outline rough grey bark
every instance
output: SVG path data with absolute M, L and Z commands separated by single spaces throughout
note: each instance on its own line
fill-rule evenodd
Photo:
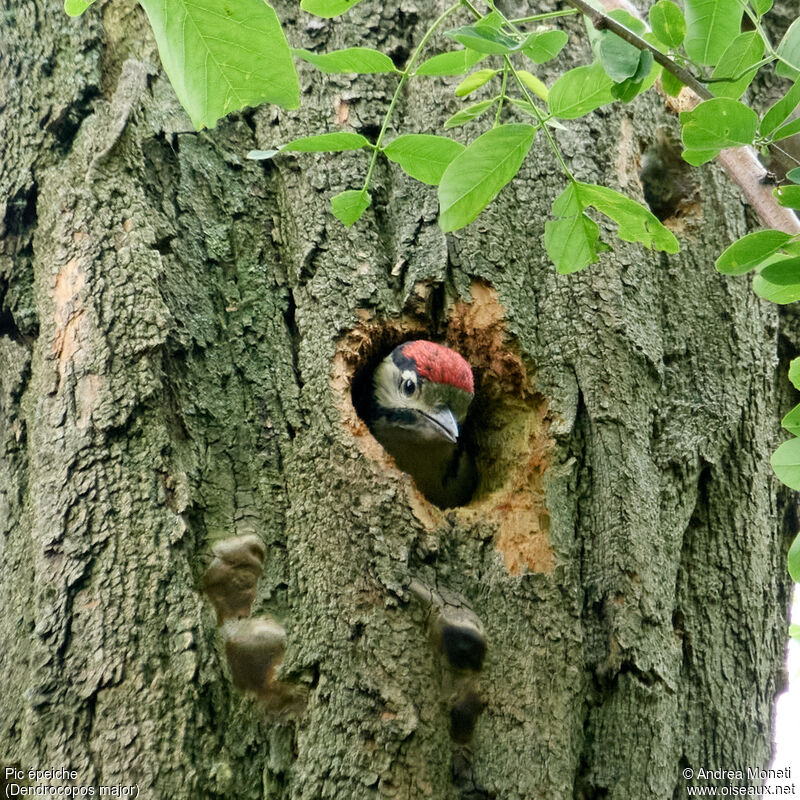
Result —
M 684 767 L 740 769 L 766 765 L 786 631 L 788 525 L 780 518 L 768 458 L 778 433 L 777 315 L 739 280 L 716 275 L 712 259 L 746 228 L 746 209 L 715 166 L 697 172 L 697 193 L 670 222 L 682 240 L 681 254 L 668 258 L 619 241 L 602 263 L 572 277 L 556 276 L 540 244 L 544 221 L 564 179 L 540 139 L 518 178 L 474 225 L 447 238 L 436 228 L 436 193 L 380 162 L 367 216 L 348 231 L 325 210 L 330 194 L 358 186 L 366 166 L 361 154 L 287 156 L 263 165 L 245 160 L 246 151 L 324 129 L 376 133 L 394 77 L 321 76 L 301 66 L 304 106 L 299 114 L 263 108 L 232 117 L 210 132 L 193 133 L 161 71 L 140 8 L 116 1 L 69 21 L 58 4 L 21 0 L 0 17 L 0 219 L 0 609 L 0 762 L 27 770 L 69 767 L 80 785 L 137 785 L 145 798 L 641 798 L 685 796 Z M 478 386 L 472 420 L 482 484 L 469 506 L 444 513 L 426 503 L 384 456 L 353 410 L 351 388 L 390 347 L 413 333 L 448 342 L 471 360 Z M 252 612 L 283 624 L 288 644 L 275 682 L 256 695 L 233 687 L 221 630 L 202 584 L 215 542 L 255 534 L 266 552 Z M 657 96 L 588 116 L 556 135 L 576 176 L 641 195 L 639 161 L 657 126 L 676 127 Z M 441 4 L 363 2 L 340 22 L 311 21 L 291 3 L 278 4 L 293 45 L 329 50 L 359 42 L 381 47 L 402 62 Z M 481 672 L 455 674 L 429 640 L 430 611 L 408 590 L 414 578 L 469 606 L 485 628 L 489 649 Z M 448 89 L 421 87 L 401 99 L 398 128 L 431 133 L 459 104 Z M 469 744 L 452 740 L 451 709 L 473 716 L 482 706 Z M 291 687 L 291 704 L 270 696 L 275 686 Z

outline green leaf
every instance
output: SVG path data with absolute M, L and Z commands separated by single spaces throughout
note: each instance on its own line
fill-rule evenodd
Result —
M 640 58 L 640 50 L 609 31 L 604 30 L 599 32 L 595 40 L 594 49 L 597 56 L 609 76 L 616 84 L 634 76 L 639 68 Z
M 778 305 L 785 305 L 797 302 L 800 298 L 800 285 L 786 286 L 782 286 L 771 283 L 758 274 L 753 279 L 753 289 L 754 293 L 766 301 L 774 303 Z
M 615 83 L 608 76 L 600 63 L 573 69 L 560 76 L 550 90 L 549 103 L 552 114 L 560 119 L 573 119 L 584 115 L 603 105 L 613 102 L 612 88 Z
M 498 11 L 494 10 L 484 16 L 475 23 L 475 26 L 484 29 L 490 28 L 496 31 L 500 31 L 505 23 L 504 18 Z
M 515 175 L 532 145 L 536 130 L 533 126 L 521 124 L 509 124 L 490 129 L 475 140 L 449 164 L 442 177 L 438 191 L 440 207 L 439 226 L 446 232 L 461 228 L 473 221 Z
M 689 149 L 682 151 L 681 156 L 686 162 L 693 166 L 700 166 L 715 158 L 719 154 L 719 150 L 692 150 Z
M 740 102 L 727 98 L 717 98 L 701 102 L 694 110 L 679 113 L 682 130 L 682 139 L 687 151 L 704 152 L 708 157 L 704 160 L 709 160 L 721 150 L 725 148 L 752 143 L 758 126 L 758 117 L 754 111 Z
M 655 82 L 661 70 L 660 66 L 655 65 L 654 58 L 651 52 L 643 50 L 640 54 L 640 63 L 637 72 L 633 75 L 631 80 L 643 83 L 647 88 Z
M 778 186 L 773 191 L 773 195 L 777 198 L 779 206 L 795 209 L 800 208 L 800 186 L 794 185 Z
M 669 46 L 659 40 L 652 31 L 646 31 L 642 38 L 659 51 L 665 54 L 669 53 Z
M 675 236 L 648 210 L 630 198 L 612 189 L 597 185 L 578 182 L 576 188 L 579 201 L 583 208 L 592 205 L 601 213 L 613 220 L 618 226 L 618 237 L 624 241 L 639 242 L 645 246 L 669 253 L 679 252 L 679 243 Z
M 368 74 L 398 72 L 391 59 L 386 55 L 376 50 L 362 47 L 353 47 L 322 54 L 316 54 L 304 49 L 292 49 L 293 55 L 311 64 L 324 73 L 345 73 Z
M 446 120 L 443 127 L 446 130 L 462 125 L 475 119 L 480 116 L 496 103 L 498 98 L 496 97 L 490 99 L 478 102 L 456 113 Z
M 759 271 L 759 275 L 771 283 L 779 286 L 800 285 L 800 257 L 787 257 L 778 259 L 766 265 Z
M 484 54 L 468 49 L 463 49 L 440 54 L 432 57 L 423 62 L 415 71 L 415 75 L 439 76 L 464 75 L 473 66 L 485 57 Z
M 302 0 L 300 5 L 302 10 L 325 18 L 329 18 L 341 15 L 357 4 L 361 0 Z
M 641 81 L 636 82 L 631 78 L 620 83 L 616 83 L 612 90 L 613 97 L 623 103 L 628 103 L 636 97 L 640 92 L 642 85 Z
M 331 198 L 331 208 L 332 212 L 345 226 L 349 227 L 357 221 L 371 203 L 371 197 L 365 189 L 360 190 L 348 190 L 340 193 Z
M 525 113 L 536 120 L 536 126 L 538 129 L 541 119 L 547 114 L 540 109 L 535 108 L 533 104 L 526 99 L 522 99 L 513 97 L 510 97 L 506 100 L 519 108 Z M 560 123 L 554 118 L 545 120 L 545 124 L 553 128 L 561 130 L 568 130 L 565 126 Z
M 800 74 L 800 19 L 795 19 L 785 34 L 777 48 L 776 52 L 779 58 L 784 60 L 777 62 L 775 72 L 780 77 L 788 78 L 792 80 L 796 80 Z
M 743 4 L 738 0 L 685 0 L 687 33 L 683 43 L 688 57 L 703 65 L 715 65 L 729 44 L 740 32 Z
M 800 490 L 800 438 L 793 438 L 781 444 L 771 457 L 771 464 L 778 478 L 786 485 L 795 490 Z
M 660 0 L 649 9 L 648 18 L 653 32 L 660 41 L 673 48 L 680 46 L 684 39 L 686 32 L 686 23 L 681 9 L 671 0 Z
M 544 245 L 559 274 L 570 274 L 581 270 L 598 260 L 600 253 L 611 249 L 604 243 L 599 240 L 599 226 L 582 212 L 576 216 L 550 220 L 545 223 Z
M 396 138 L 383 149 L 384 154 L 391 160 L 397 163 L 405 172 L 423 183 L 434 185 L 438 185 L 448 165 L 465 150 L 464 145 L 442 136 L 419 134 L 405 134 Z
M 579 270 L 596 260 L 600 251 L 609 247 L 599 242 L 599 230 L 597 225 L 582 212 L 590 205 L 617 223 L 619 238 L 671 253 L 678 252 L 679 246 L 677 239 L 650 211 L 624 195 L 606 187 L 579 182 L 570 184 L 554 203 L 553 214 L 559 218 L 545 224 L 545 246 L 550 257 L 554 262 L 559 272 L 567 273 Z
M 788 373 L 788 377 L 793 386 L 800 391 L 800 357 L 793 359 L 790 363 Z
M 223 6 L 216 0 L 141 0 L 151 24 L 164 68 L 180 101 L 197 129 L 205 126 L 212 127 L 218 119 L 232 111 L 269 102 L 288 108 L 299 106 L 299 85 L 286 38 L 273 8 L 262 0 L 227 0 Z
M 626 103 L 631 101 L 634 97 L 650 88 L 656 80 L 662 70 L 660 66 L 654 63 L 653 55 L 648 51 L 641 51 L 640 56 L 640 64 L 639 68 L 634 76 L 612 87 L 612 93 L 616 99 Z
M 471 93 L 487 83 L 492 78 L 498 73 L 498 70 L 492 69 L 482 69 L 471 74 L 461 81 L 455 90 L 455 95 L 459 97 L 467 96 Z
M 798 534 L 789 549 L 787 559 L 789 572 L 793 581 L 800 584 L 800 534 Z M 800 625 L 793 625 L 797 629 L 792 635 L 796 638 L 800 639 Z
M 796 167 L 786 172 L 786 178 L 796 184 L 800 184 L 800 167 Z
M 277 151 L 284 152 L 336 152 L 361 149 L 371 144 L 363 135 L 350 132 L 335 132 L 299 138 L 280 146 Z
M 87 8 L 95 2 L 95 0 L 65 0 L 64 7 L 66 14 L 72 17 L 77 17 L 84 13 Z
M 529 35 L 522 46 L 523 53 L 535 63 L 538 64 L 544 63 L 556 57 L 568 41 L 568 36 L 564 31 L 558 30 L 551 30 L 549 31 L 536 32 Z
M 466 26 L 445 32 L 447 35 L 466 47 L 484 54 L 507 54 L 520 48 L 521 42 L 491 27 L 483 25 Z
M 793 136 L 800 131 L 800 119 L 795 119 L 777 128 L 772 134 L 771 139 L 776 142 Z
M 314 136 L 305 136 L 282 145 L 274 150 L 251 150 L 246 156 L 256 161 L 261 161 L 272 158 L 280 153 L 335 153 L 347 150 L 359 150 L 363 147 L 371 147 L 370 141 L 358 133 L 350 133 L 344 131 L 336 133 L 321 133 Z
M 751 5 L 756 12 L 759 18 L 761 17 L 771 9 L 773 4 L 773 0 L 751 0 Z
M 798 405 L 785 415 L 780 424 L 791 433 L 796 436 L 800 436 L 800 405 Z
M 800 642 L 800 625 L 796 624 L 789 624 L 789 636 L 796 641 Z M 794 569 L 796 574 L 800 574 L 800 565 L 797 565 L 794 561 Z M 789 568 L 791 576 L 792 574 L 792 569 L 793 565 L 790 561 Z M 792 578 L 797 582 L 799 580 Z
M 676 76 L 664 69 L 661 74 L 661 84 L 663 89 L 666 94 L 673 97 L 677 97 L 684 85 Z
M 599 240 L 600 233 L 598 225 L 584 213 L 577 196 L 576 184 L 570 183 L 556 199 L 553 205 L 552 213 L 555 219 L 545 222 L 544 244 L 548 255 L 555 265 L 558 272 L 562 274 L 569 274 L 576 272 L 597 261 L 600 253 L 609 249 L 608 245 Z
M 786 120 L 800 103 L 800 80 L 790 88 L 788 92 L 769 109 L 764 116 L 759 129 L 762 136 L 767 136 Z
M 531 73 L 525 70 L 517 70 L 516 74 L 526 87 L 547 103 L 549 92 L 545 84 L 537 77 Z
M 626 27 L 635 34 L 641 37 L 647 32 L 647 26 L 643 21 L 622 8 L 616 8 L 608 11 L 608 16 L 614 19 Z
M 727 97 L 737 99 L 746 89 L 755 76 L 757 69 L 746 70 L 760 61 L 764 53 L 764 43 L 760 35 L 754 30 L 738 35 L 725 50 L 712 73 L 712 78 L 739 77 L 735 80 L 709 83 L 709 87 L 713 94 L 719 97 Z
M 597 30 L 587 17 L 586 26 L 593 51 L 609 76 L 616 83 L 620 83 L 630 78 L 641 80 L 649 69 L 650 64 L 639 79 L 634 77 L 640 69 L 641 51 L 633 45 L 628 43 L 616 34 L 608 30 Z M 645 32 L 645 27 L 643 23 L 621 9 L 617 9 L 608 14 L 638 35 Z
M 784 253 L 800 257 L 800 239 L 797 238 L 798 235 L 795 235 L 795 237 L 783 245 L 782 249 Z
M 795 284 L 783 282 L 791 280 L 792 268 L 787 271 L 782 271 L 782 265 L 794 261 L 800 260 L 784 254 L 774 254 L 763 263 L 760 272 L 753 278 L 753 291 L 759 296 L 771 302 L 782 305 L 794 302 L 800 298 L 800 282 Z M 772 274 L 782 282 L 774 282 L 765 276 Z
M 732 275 L 739 275 L 744 274 L 755 268 L 773 254 L 780 250 L 783 245 L 791 239 L 791 235 L 777 230 L 762 230 L 747 235 L 731 244 L 718 258 L 715 263 L 716 269 L 723 274 Z

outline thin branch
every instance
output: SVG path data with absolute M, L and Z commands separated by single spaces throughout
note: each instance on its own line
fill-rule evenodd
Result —
M 761 182 L 766 170 L 758 160 L 752 147 L 739 147 L 721 151 L 717 159 L 733 181 L 737 184 L 755 211 L 766 226 L 792 234 L 800 233 L 800 221 L 791 209 L 780 206 L 772 193 L 773 185 Z
M 767 172 L 758 159 L 753 148 L 748 146 L 722 150 L 717 159 L 729 176 L 737 185 L 766 226 L 792 234 L 800 233 L 800 221 L 792 210 L 780 206 L 772 194 L 772 187 L 763 181 Z M 608 28 L 638 48 L 652 51 L 655 60 L 685 84 L 686 88 L 682 90 L 679 98 L 666 98 L 675 111 L 690 110 L 702 100 L 712 99 L 713 95 L 689 73 L 623 26 L 580 0 L 566 0 L 574 7 L 578 8 L 594 22 L 594 18 L 608 19 Z M 635 17 L 641 19 L 639 12 L 628 0 L 600 0 L 606 9 L 622 8 Z M 691 77 L 691 81 L 683 78 L 682 71 Z
M 713 98 L 713 94 L 687 70 L 679 65 L 652 45 L 613 18 L 597 10 L 583 0 L 566 0 L 567 3 L 580 11 L 589 19 L 597 30 L 609 30 L 638 49 L 649 51 L 653 56 L 654 60 L 672 74 L 704 100 Z

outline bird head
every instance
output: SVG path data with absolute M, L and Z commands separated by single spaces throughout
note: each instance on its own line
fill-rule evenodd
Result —
M 390 425 L 395 439 L 408 439 L 427 444 L 455 445 L 474 393 L 474 384 L 471 368 L 464 358 L 449 348 L 424 340 L 414 340 L 398 345 L 379 365 L 373 375 L 373 421 L 385 430 Z

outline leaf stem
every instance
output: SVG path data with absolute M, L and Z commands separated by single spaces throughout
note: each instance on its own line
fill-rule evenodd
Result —
M 364 182 L 363 191 L 367 190 L 375 167 L 382 142 L 388 128 L 390 119 L 406 80 L 411 76 L 411 71 L 418 57 L 430 38 L 439 26 L 444 22 L 446 18 L 459 9 L 465 0 L 461 0 L 444 11 L 434 22 L 425 33 L 409 59 L 398 83 L 385 115 L 383 123 L 375 143 L 372 156 Z
M 751 21 L 756 31 L 760 36 L 768 53 L 777 57 L 777 53 L 773 47 L 769 38 L 766 32 L 761 25 L 759 19 L 750 8 L 748 2 L 741 2 L 740 4 L 744 12 Z
M 481 19 L 483 16 L 475 7 L 469 0 L 461 0 L 461 4 L 465 6 L 477 19 Z
M 771 63 L 776 58 L 773 56 L 768 56 L 751 65 L 734 76 L 728 77 L 704 78 L 702 79 L 704 83 L 709 84 L 724 82 L 735 82 L 743 78 L 751 72 L 755 72 L 762 67 Z
M 539 122 L 540 127 L 544 133 L 563 171 L 571 182 L 575 184 L 575 179 L 571 171 L 564 160 L 559 148 L 556 142 L 544 121 L 544 117 L 534 103 L 530 95 L 526 86 L 517 73 L 508 55 L 502 56 L 507 66 L 511 71 L 518 86 L 526 99 L 530 104 Z
M 525 17 L 509 20 L 510 23 L 515 25 L 541 21 L 549 19 L 574 15 L 581 12 L 577 9 L 573 8 L 558 11 L 543 13 Z
M 508 63 L 504 64 L 501 88 L 500 97 L 493 127 L 497 127 L 500 123 L 500 119 L 504 101 L 506 96 L 506 90 L 508 70 Z

